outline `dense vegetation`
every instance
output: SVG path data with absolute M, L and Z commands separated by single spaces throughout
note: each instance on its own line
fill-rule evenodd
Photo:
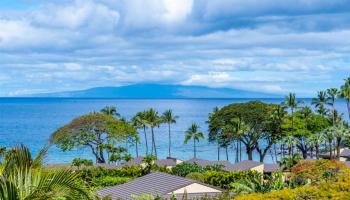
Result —
M 94 156 L 96 163 L 111 163 L 120 164 L 132 159 L 128 149 L 121 145 L 134 144 L 136 157 L 140 154 L 138 148 L 140 141 L 139 132 L 143 132 L 145 139 L 145 166 L 122 167 L 111 169 L 93 166 L 93 161 L 77 158 L 72 161 L 72 169 L 46 168 L 42 166 L 43 158 L 49 146 L 45 147 L 36 157 L 32 159 L 29 149 L 23 146 L 8 149 L 0 147 L 0 199 L 8 200 L 41 199 L 101 199 L 94 196 L 94 191 L 99 188 L 121 184 L 154 171 L 160 171 L 197 180 L 204 183 L 219 187 L 229 192 L 234 192 L 236 199 L 347 199 L 350 195 L 350 171 L 344 164 L 334 160 L 340 160 L 340 148 L 350 146 L 350 133 L 349 124 L 342 114 L 335 109 L 335 101 L 339 98 L 345 99 L 348 112 L 350 113 L 350 77 L 339 89 L 333 88 L 318 92 L 317 97 L 312 100 L 313 109 L 304 105 L 302 101 L 298 100 L 295 94 L 290 93 L 281 104 L 269 104 L 258 101 L 231 104 L 220 108 L 216 108 L 209 115 L 208 121 L 209 131 L 208 138 L 209 142 L 216 143 L 219 150 L 224 147 L 228 160 L 230 147 L 234 148 L 236 162 L 242 160 L 242 149 L 247 155 L 248 159 L 253 160 L 253 152 L 258 153 L 261 163 L 269 153 L 275 162 L 280 163 L 284 171 L 278 171 L 269 175 L 264 175 L 254 171 L 228 172 L 221 171 L 222 166 L 216 165 L 208 167 L 202 167 L 195 164 L 184 163 L 178 165 L 172 169 L 156 166 L 154 161 L 157 157 L 157 149 L 156 136 L 157 129 L 161 123 L 168 125 L 168 155 L 171 156 L 171 125 L 175 123 L 178 117 L 173 114 L 172 110 L 166 110 L 161 116 L 155 109 L 151 109 L 139 112 L 129 121 L 121 117 L 115 106 L 108 106 L 99 111 L 80 116 L 54 132 L 50 141 L 65 151 L 80 148 L 88 148 Z M 184 143 L 192 142 L 194 157 L 196 157 L 197 142 L 207 137 L 200 129 L 198 125 L 194 123 L 184 133 Z M 319 159 L 322 153 L 327 153 L 330 160 Z M 306 158 L 316 158 L 316 161 L 307 161 Z M 146 140 L 149 133 L 151 134 L 151 141 Z M 225 196 L 217 199 L 229 199 Z M 145 199 L 141 197 L 134 198 Z

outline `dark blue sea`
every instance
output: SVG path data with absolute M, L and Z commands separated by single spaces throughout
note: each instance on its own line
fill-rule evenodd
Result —
M 0 98 L 0 145 L 10 147 L 19 144 L 26 144 L 32 151 L 35 154 L 46 144 L 50 134 L 76 117 L 83 114 L 99 110 L 106 106 L 116 106 L 120 114 L 126 118 L 129 119 L 138 112 L 150 108 L 155 108 L 161 113 L 167 109 L 173 109 L 173 113 L 179 116 L 177 123 L 172 126 L 173 142 L 172 155 L 180 159 L 190 159 L 193 155 L 192 144 L 184 144 L 184 133 L 188 126 L 195 122 L 199 124 L 203 132 L 207 133 L 207 126 L 205 122 L 208 118 L 208 113 L 210 113 L 215 106 L 221 107 L 228 104 L 238 102 L 245 102 L 254 99 L 163 99 L 159 100 L 141 99 L 93 99 L 49 98 Z M 69 163 L 74 157 L 93 158 L 89 149 L 81 149 L 67 152 L 63 152 L 53 145 L 49 151 L 45 161 L 48 163 Z M 167 126 L 162 126 L 155 130 L 158 153 L 159 157 L 163 158 L 167 156 L 168 139 Z M 217 159 L 217 147 L 213 144 L 209 144 L 206 140 L 199 143 L 197 156 L 201 158 L 214 160 Z M 345 101 L 338 101 L 336 106 L 339 111 L 344 113 L 347 119 Z M 262 101 L 272 103 L 279 103 L 284 99 L 259 99 Z M 235 156 L 233 149 L 230 149 L 229 156 L 230 161 L 234 162 Z M 131 154 L 135 155 L 135 148 L 130 145 L 129 150 Z M 145 152 L 144 145 L 140 144 L 140 154 Z M 272 162 L 271 156 L 266 156 L 266 162 Z M 304 99 L 305 104 L 310 104 L 311 99 Z M 224 151 L 221 151 L 221 158 L 225 159 Z M 256 154 L 254 159 L 258 160 Z

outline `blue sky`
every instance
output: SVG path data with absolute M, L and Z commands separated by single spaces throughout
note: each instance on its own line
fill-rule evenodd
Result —
M 0 0 L 0 96 L 13 96 L 34 93 L 76 90 L 102 86 L 116 86 L 144 82 L 190 85 L 200 85 L 212 87 L 225 87 L 284 94 L 295 91 L 299 96 L 313 96 L 317 91 L 341 85 L 344 79 L 350 75 L 350 0 L 214 0 L 45 0 Z

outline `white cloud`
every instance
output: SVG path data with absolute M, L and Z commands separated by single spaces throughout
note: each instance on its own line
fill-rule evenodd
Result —
M 327 2 L 318 0 L 306 1 L 297 1 L 287 0 L 282 3 L 270 0 L 257 1 L 253 0 L 242 1 L 238 0 L 107 0 L 72 0 L 56 1 L 41 1 L 41 5 L 27 10 L 8 12 L 0 14 L 0 84 L 2 88 L 0 95 L 7 95 L 14 92 L 71 90 L 99 86 L 147 82 L 177 83 L 218 87 L 232 87 L 266 91 L 285 92 L 294 88 L 306 94 L 330 86 L 337 86 L 342 81 L 343 75 L 348 73 L 350 46 L 350 22 L 350 6 L 346 6 L 347 0 Z M 305 90 L 305 81 L 311 88 Z M 1 77 L 16 77 L 10 79 Z

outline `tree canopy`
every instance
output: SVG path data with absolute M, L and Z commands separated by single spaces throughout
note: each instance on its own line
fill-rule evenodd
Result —
M 280 126 L 280 120 L 277 120 L 274 116 L 275 111 L 282 108 L 276 104 L 269 104 L 258 101 L 251 101 L 244 103 L 235 103 L 224 107 L 211 114 L 209 121 L 210 137 L 213 138 L 218 138 L 218 142 L 222 141 L 227 142 L 227 140 L 223 140 L 221 136 L 214 137 L 215 134 L 224 134 L 228 136 L 233 137 L 242 142 L 246 146 L 246 150 L 248 155 L 248 159 L 252 160 L 252 154 L 255 148 L 257 150 L 260 156 L 260 160 L 263 161 L 264 157 L 274 141 L 280 137 L 280 128 L 275 128 Z M 258 144 L 264 139 L 266 144 L 264 147 Z M 227 134 L 228 129 L 232 131 L 232 134 Z
M 78 117 L 74 119 L 66 125 L 58 129 L 52 136 L 52 142 L 60 147 L 64 151 L 71 150 L 75 148 L 80 148 L 85 147 L 90 148 L 98 163 L 105 163 L 106 161 L 104 156 L 105 148 L 106 144 L 116 144 L 122 142 L 126 140 L 131 136 L 136 137 L 137 132 L 135 130 L 132 126 L 123 120 L 119 120 L 110 115 L 95 112 L 84 115 Z

